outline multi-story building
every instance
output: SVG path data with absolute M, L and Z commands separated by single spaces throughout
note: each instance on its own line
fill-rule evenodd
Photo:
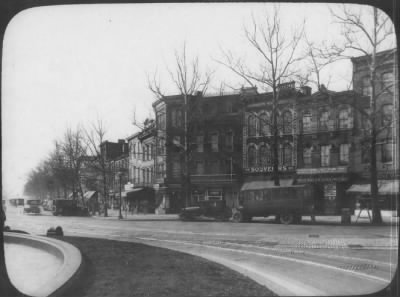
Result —
M 399 185 L 399 97 L 398 70 L 397 49 L 377 53 L 376 60 L 375 91 L 376 111 L 376 116 L 375 125 L 377 133 L 376 157 L 377 161 L 378 192 L 385 208 L 396 208 L 398 200 Z M 358 195 L 368 196 L 370 191 L 369 178 L 370 180 L 370 158 L 369 154 L 370 148 L 370 143 L 369 139 L 371 128 L 371 122 L 364 118 L 361 130 L 362 136 L 356 145 L 359 152 L 358 159 L 354 168 L 354 172 L 357 178 L 357 183 L 348 191 Z M 371 58 L 367 56 L 352 58 L 353 68 L 353 86 L 355 91 L 362 94 L 366 97 L 364 108 L 365 114 L 371 114 L 371 102 L 370 101 L 372 90 L 370 86 L 370 68 Z
M 142 213 L 154 212 L 156 206 L 155 202 L 153 186 L 154 177 L 155 135 L 155 124 L 154 120 L 147 120 L 143 129 L 139 132 L 134 134 L 127 138 L 129 149 L 129 164 L 127 172 L 127 177 L 128 179 L 124 189 L 126 197 L 129 202 L 131 211 L 136 212 L 144 212 Z
M 105 168 L 101 169 L 106 171 L 107 178 L 108 180 L 107 184 L 107 188 L 109 192 L 109 205 L 113 208 L 119 207 L 120 199 L 120 181 L 123 186 L 125 183 L 127 178 L 119 173 L 126 171 L 127 166 L 128 149 L 128 145 L 123 139 L 119 139 L 118 142 L 114 142 L 106 141 L 100 144 L 100 148 L 101 154 L 105 160 Z
M 241 158 L 241 94 L 221 96 L 204 96 L 199 93 L 194 96 L 188 96 L 186 105 L 183 96 L 166 96 L 153 104 L 156 116 L 156 132 L 155 185 L 157 200 L 161 201 L 161 206 L 168 211 L 177 212 L 186 205 L 190 205 L 199 200 L 225 200 L 227 204 L 231 204 L 232 197 L 236 196 L 240 188 Z M 185 107 L 188 109 L 185 118 Z

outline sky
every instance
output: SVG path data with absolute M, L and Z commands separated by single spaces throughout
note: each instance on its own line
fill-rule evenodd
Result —
M 261 3 L 188 3 L 184 4 L 135 4 L 65 5 L 34 8 L 22 11 L 13 18 L 7 27 L 4 39 L 2 79 L 2 168 L 3 196 L 21 196 L 29 172 L 45 159 L 54 147 L 54 141 L 61 138 L 67 128 L 74 128 L 80 125 L 87 127 L 98 119 L 102 119 L 107 129 L 106 139 L 113 141 L 125 138 L 138 130 L 132 123 L 134 108 L 138 120 L 143 120 L 153 114 L 151 105 L 155 98 L 147 86 L 147 76 L 157 72 L 164 90 L 171 95 L 176 92 L 166 69 L 173 68 L 175 50 L 180 49 L 186 41 L 188 56 L 198 56 L 203 71 L 212 70 L 214 74 L 209 92 L 216 92 L 222 81 L 235 86 L 241 86 L 244 82 L 215 61 L 222 58 L 221 49 L 228 50 L 251 61 L 254 57 L 247 44 L 243 32 L 244 26 L 248 25 L 252 15 L 257 19 L 264 17 L 273 6 Z M 340 27 L 333 22 L 327 4 L 280 4 L 281 20 L 288 33 L 305 21 L 305 32 L 311 41 L 334 41 L 341 38 Z M 323 80 L 333 90 L 346 90 L 351 78 L 351 61 L 343 61 L 326 68 L 322 74 Z

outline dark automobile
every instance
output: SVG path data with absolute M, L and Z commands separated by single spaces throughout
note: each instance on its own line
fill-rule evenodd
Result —
M 40 209 L 41 204 L 41 200 L 39 199 L 33 199 L 27 198 L 29 199 L 25 199 L 23 213 L 31 213 L 40 214 L 41 212 L 41 207 Z
M 203 201 L 198 201 L 197 206 L 187 207 L 182 209 L 181 213 L 179 214 L 179 218 L 184 221 L 194 220 L 204 218 L 211 218 L 219 220 L 229 220 L 232 215 L 232 210 L 225 205 L 225 201 L 221 200 L 205 200 Z
M 53 200 L 53 209 L 52 211 L 54 216 L 61 215 L 69 215 L 74 216 L 72 215 L 81 216 L 86 216 L 89 214 L 87 208 L 78 205 L 76 200 L 64 199 L 56 199 L 58 200 Z

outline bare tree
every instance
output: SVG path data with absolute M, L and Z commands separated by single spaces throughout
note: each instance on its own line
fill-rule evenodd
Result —
M 390 51 L 378 54 L 382 50 L 390 48 L 394 40 L 394 28 L 390 19 L 386 14 L 375 7 L 360 6 L 358 10 L 344 4 L 340 11 L 331 10 L 331 13 L 337 22 L 342 26 L 344 39 L 343 44 L 339 44 L 335 45 L 335 49 L 343 57 L 350 57 L 358 54 L 364 56 L 368 66 L 369 77 L 370 101 L 369 110 L 357 109 L 369 123 L 369 132 L 367 137 L 370 154 L 370 166 L 372 219 L 372 223 L 381 223 L 382 219 L 380 209 L 378 203 L 378 193 L 377 154 L 377 140 L 381 131 L 393 125 L 394 112 L 389 124 L 385 127 L 379 125 L 378 120 L 382 115 L 382 109 L 378 101 L 384 93 L 391 89 L 394 85 L 388 85 L 378 90 L 377 86 L 381 81 L 377 75 L 377 71 L 380 65 L 394 57 L 394 53 Z
M 279 84 L 290 81 L 295 77 L 301 75 L 297 64 L 304 58 L 300 53 L 299 45 L 304 35 L 304 23 L 288 35 L 282 30 L 278 7 L 274 7 L 272 14 L 265 17 L 265 22 L 258 22 L 253 15 L 251 25 L 244 28 L 245 37 L 251 47 L 259 59 L 259 63 L 252 69 L 246 64 L 244 58 L 235 58 L 231 51 L 222 51 L 223 58 L 216 61 L 223 65 L 240 77 L 244 79 L 246 83 L 253 87 L 260 86 L 265 89 L 272 90 L 272 103 L 271 124 L 273 136 L 272 150 L 273 158 L 273 169 L 274 185 L 280 186 L 278 168 L 279 164 L 278 157 L 279 136 L 278 113 L 278 104 L 280 92 Z
M 100 176 L 100 185 L 101 191 L 104 201 L 104 216 L 107 217 L 108 215 L 108 184 L 110 177 L 111 170 L 110 169 L 110 165 L 105 155 L 103 150 L 101 148 L 101 144 L 105 141 L 106 129 L 102 120 L 98 119 L 96 122 L 91 124 L 90 130 L 86 129 L 84 130 L 85 134 L 85 139 L 88 151 L 93 160 L 90 161 L 90 167 L 94 170 L 95 174 Z
M 81 128 L 79 127 L 75 130 L 70 129 L 72 128 L 68 128 L 64 135 L 61 145 L 62 152 L 64 156 L 66 167 L 71 171 L 72 175 L 72 191 L 73 199 L 78 199 L 77 194 L 79 194 L 82 201 L 84 204 L 83 197 L 83 193 L 81 181 L 81 176 L 80 176 L 83 159 L 82 157 L 86 156 L 86 152 L 87 148 L 84 141 L 84 136 Z
M 182 148 L 184 155 L 184 170 L 183 187 L 185 190 L 185 204 L 189 205 L 190 189 L 190 178 L 189 167 L 190 149 L 188 145 L 188 132 L 190 129 L 189 125 L 193 122 L 189 120 L 189 98 L 198 92 L 205 93 L 209 85 L 212 73 L 211 71 L 201 72 L 199 64 L 199 58 L 196 56 L 193 58 L 188 57 L 186 46 L 186 42 L 184 42 L 181 51 L 175 50 L 174 54 L 175 60 L 172 68 L 166 67 L 171 81 L 175 88 L 183 98 L 183 109 L 184 117 L 183 121 L 184 125 L 184 142 Z M 165 90 L 162 88 L 160 79 L 156 77 L 158 76 L 156 71 L 152 78 L 148 77 L 148 89 L 155 94 L 157 98 L 161 98 L 165 96 Z

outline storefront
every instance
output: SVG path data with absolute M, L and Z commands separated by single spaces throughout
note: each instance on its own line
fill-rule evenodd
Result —
M 313 192 L 314 208 L 316 212 L 322 215 L 340 215 L 343 208 L 348 208 L 353 211 L 355 205 L 355 201 L 346 195 L 346 190 L 350 185 L 350 176 L 347 171 L 347 167 L 336 167 L 332 168 L 316 168 L 298 169 L 296 181 L 297 184 L 311 184 L 313 188 Z
M 399 202 L 399 180 L 378 180 L 378 199 L 379 207 L 384 210 L 398 210 Z M 372 184 L 368 183 L 358 184 L 354 184 L 346 191 L 348 195 L 352 197 L 353 200 L 359 203 L 364 205 L 365 208 L 369 208 L 371 203 L 371 185 Z

